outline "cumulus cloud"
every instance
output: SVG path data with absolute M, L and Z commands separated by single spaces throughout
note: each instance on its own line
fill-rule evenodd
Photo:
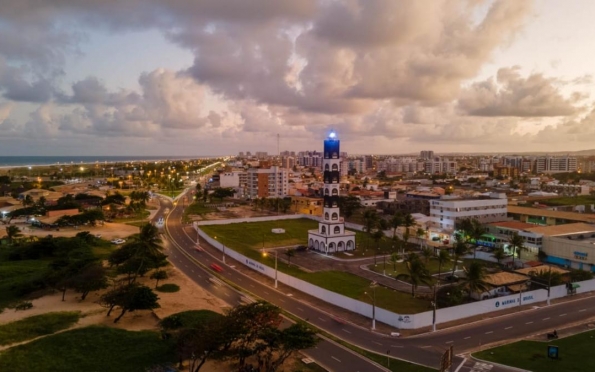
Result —
M 0 107 L 0 134 L 20 132 L 23 136 L 39 134 L 56 138 L 66 135 L 116 140 L 136 138 L 174 143 L 178 139 L 201 141 L 207 146 L 224 137 L 226 144 L 242 145 L 247 141 L 273 138 L 277 132 L 296 143 L 307 143 L 310 138 L 323 136 L 331 127 L 340 131 L 342 138 L 357 141 L 366 137 L 389 146 L 392 140 L 454 144 L 499 142 L 516 143 L 517 139 L 544 141 L 555 133 L 587 132 L 588 121 L 570 118 L 531 137 L 520 130 L 519 119 L 577 115 L 587 96 L 580 92 L 562 93 L 567 86 L 591 84 L 591 77 L 586 75 L 572 81 L 547 77 L 537 72 L 523 78 L 515 68 L 501 68 L 494 79 L 472 82 L 500 47 L 507 46 L 524 26 L 531 11 L 531 1 L 426 0 L 414 1 L 382 0 L 181 0 L 165 2 L 158 0 L 91 0 L 82 2 L 21 0 L 6 0 L 0 10 L 0 32 L 8 37 L 0 39 L 0 92 L 6 101 L 35 103 L 37 108 L 26 121 L 16 123 L 8 116 L 13 108 Z M 159 30 L 170 41 L 194 53 L 193 64 L 185 71 L 156 70 L 139 72 L 137 91 L 107 86 L 100 76 L 91 76 L 70 84 L 64 60 L 78 54 L 87 31 L 119 34 L 128 31 Z
M 575 105 L 585 97 L 580 94 L 573 94 L 570 98 L 563 97 L 559 86 L 561 82 L 552 78 L 547 78 L 541 74 L 535 73 L 525 78 L 520 75 L 518 67 L 499 69 L 496 79 L 491 78 L 485 81 L 474 83 L 462 93 L 459 102 L 459 108 L 471 115 L 480 116 L 507 116 L 530 117 L 565 116 L 575 113 L 578 109 Z

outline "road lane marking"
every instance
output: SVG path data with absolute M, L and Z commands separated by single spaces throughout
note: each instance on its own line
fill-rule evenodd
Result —
M 507 330 L 513 328 L 513 326 L 508 326 L 510 327 L 506 327 L 505 330 Z
M 383 346 L 383 344 L 375 341 L 372 342 L 378 345 Z
M 281 299 L 279 300 L 284 303 L 285 303 L 285 301 Z
M 399 348 L 403 348 L 405 346 L 399 345 L 391 345 L 391 347 Z
M 562 317 L 568 315 L 566 314 L 561 314 L 558 316 Z
M 444 342 L 447 344 L 453 343 L 453 341 L 446 341 L 448 342 Z
M 430 348 L 433 346 L 423 346 L 420 348 Z
M 254 287 L 254 285 L 252 284 L 249 285 L 252 287 Z
M 191 271 L 192 272 L 194 273 L 195 272 L 192 268 Z
M 541 320 L 545 321 L 550 319 L 552 318 L 548 317 Z
M 351 332 L 343 328 L 342 329 L 343 331 L 350 334 Z
M 470 339 L 471 337 L 472 336 L 468 336 L 463 339 Z
M 525 325 L 531 324 L 534 322 L 532 321 L 524 323 L 527 324 Z
M 324 322 L 326 322 L 326 320 L 322 318 L 318 317 L 318 319 Z
M 340 362 L 342 361 L 337 358 L 333 356 L 330 357 L 332 358 L 340 363 L 342 363 Z
M 297 309 L 303 312 L 305 311 L 301 308 L 299 307 L 298 307 L 297 308 Z
M 269 292 L 265 291 L 264 292 L 263 290 L 264 294 L 269 295 Z
M 577 312 L 583 312 L 587 310 L 588 309 L 582 309 Z
M 485 334 L 491 334 L 494 332 L 492 331 L 487 331 L 489 332 L 485 332 Z

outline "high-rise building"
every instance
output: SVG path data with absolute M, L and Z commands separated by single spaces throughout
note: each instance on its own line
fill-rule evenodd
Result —
M 355 249 L 355 233 L 351 231 L 346 231 L 344 221 L 340 216 L 339 199 L 340 173 L 341 158 L 339 157 L 340 151 L 340 142 L 336 137 L 335 133 L 331 132 L 328 138 L 324 141 L 323 174 L 324 185 L 323 192 L 323 215 L 317 230 L 309 230 L 308 235 L 309 248 L 326 253 L 331 253 Z
M 420 152 L 420 158 L 427 160 L 430 160 L 434 158 L 434 151 L 427 151 L 425 150 Z

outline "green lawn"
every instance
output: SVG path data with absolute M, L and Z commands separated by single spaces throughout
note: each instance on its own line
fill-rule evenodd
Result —
M 556 372 L 561 371 L 568 372 L 595 371 L 595 359 L 592 355 L 595 336 L 595 331 L 590 331 L 569 337 L 557 340 L 540 342 L 536 341 L 521 341 L 472 354 L 478 358 L 488 361 L 499 363 L 527 370 L 543 372 Z M 547 345 L 554 345 L 559 346 L 559 360 L 553 360 L 547 357 Z
M 550 206 L 576 205 L 595 204 L 595 196 L 589 195 L 581 195 L 573 197 L 560 197 L 549 199 L 543 200 L 539 200 L 539 204 L 544 204 Z
M 393 277 L 397 274 L 406 274 L 407 272 L 406 266 L 405 262 L 400 262 L 393 264 L 389 259 L 389 257 L 386 257 L 386 264 L 381 256 L 379 257 L 376 265 L 373 264 L 368 267 L 369 269 L 378 273 L 386 272 L 386 275 Z M 438 274 L 438 261 L 434 259 L 430 259 L 426 264 L 426 266 L 432 275 Z M 452 271 L 453 266 L 453 262 L 447 262 L 442 265 L 441 269 L 441 273 L 444 274 Z M 421 260 L 425 262 L 425 259 L 421 256 Z M 463 267 L 459 264 L 459 269 Z
M 166 342 L 160 339 L 159 333 L 151 331 L 134 332 L 105 327 L 94 326 L 64 332 L 39 339 L 27 344 L 14 347 L 0 353 L 0 371 L 22 372 L 37 371 L 84 371 L 145 372 L 149 367 L 174 361 L 173 351 Z
M 295 220 L 289 220 L 202 226 L 203 231 L 220 241 L 227 246 L 250 258 L 263 263 L 270 267 L 274 267 L 275 261 L 274 254 L 268 254 L 265 258 L 261 251 L 263 243 L 263 233 L 265 238 L 265 248 L 284 246 L 292 246 L 306 243 L 308 230 L 317 228 L 317 222 L 309 219 L 299 219 Z M 294 265 L 288 266 L 285 261 L 285 257 L 281 249 L 278 253 L 284 260 L 278 260 L 278 267 L 279 271 L 340 294 L 369 303 L 373 302 L 364 292 L 370 293 L 370 285 L 371 281 L 350 273 L 335 271 L 306 272 Z M 376 290 L 376 303 L 379 307 L 402 314 L 411 314 L 425 311 L 430 309 L 430 302 L 422 299 L 412 298 L 410 294 L 392 290 L 379 286 Z M 273 234 L 270 230 L 274 228 L 283 228 L 286 232 L 282 234 Z
M 44 314 L 28 317 L 18 321 L 11 322 L 6 324 L 0 325 L 0 345 L 7 345 L 31 339 L 40 336 L 54 333 L 57 331 L 68 328 L 77 322 L 80 317 L 80 312 L 53 312 Z
M 0 259 L 0 309 L 19 299 L 22 296 L 35 290 L 44 288 L 43 279 L 44 272 L 48 265 L 49 261 L 41 260 L 6 261 Z

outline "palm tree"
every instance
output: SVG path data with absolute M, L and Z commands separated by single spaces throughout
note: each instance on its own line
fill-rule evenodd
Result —
M 16 226 L 14 225 L 10 225 L 6 227 L 6 232 L 9 242 L 10 245 L 12 245 L 15 238 L 18 238 L 23 236 L 20 229 Z
M 485 229 L 481 223 L 477 219 L 473 218 L 467 218 L 462 220 L 459 224 L 458 229 L 462 230 L 468 239 L 473 241 L 474 245 L 473 250 L 473 259 L 476 260 L 476 250 L 479 245 L 478 242 L 481 238 L 484 233 L 485 233 Z
M 429 259 L 433 257 L 434 256 L 433 251 L 431 248 L 427 247 L 421 250 L 421 254 L 424 258 L 425 264 L 427 265 L 429 261 Z
M 453 277 L 457 266 L 458 259 L 462 256 L 466 254 L 468 250 L 467 244 L 465 242 L 463 238 L 458 235 L 455 234 L 455 243 L 453 247 L 454 265 L 453 263 L 452 273 Z
M 442 265 L 450 260 L 450 255 L 447 249 L 441 249 L 436 257 L 438 261 L 438 279 L 440 282 Z
M 34 201 L 31 195 L 26 195 L 22 202 L 22 204 L 25 208 L 26 207 L 30 206 L 34 204 Z
M 418 239 L 420 243 L 420 246 L 423 248 L 425 244 L 423 243 L 426 241 L 421 239 L 426 235 L 426 231 L 423 228 L 419 227 L 416 231 L 416 236 Z
M 372 230 L 377 226 L 378 222 L 378 216 L 375 210 L 370 209 L 365 211 L 363 216 L 364 220 L 364 227 L 365 231 L 368 233 L 368 237 L 372 235 Z
M 405 230 L 403 236 L 403 238 L 405 242 L 405 247 L 407 247 L 408 241 L 410 237 L 410 227 L 414 226 L 416 223 L 415 219 L 414 219 L 410 213 L 408 213 L 403 216 L 403 220 L 402 225 L 404 226 Z
M 420 259 L 418 255 L 414 253 L 410 253 L 405 258 L 407 273 L 400 274 L 396 276 L 396 279 L 405 279 L 411 283 L 412 297 L 415 297 L 415 291 L 419 284 L 431 285 L 431 280 L 432 278 L 429 271 L 424 264 Z
M 476 261 L 472 261 L 470 265 L 466 272 L 466 276 L 463 280 L 462 287 L 466 288 L 468 292 L 470 299 L 472 294 L 473 293 L 482 293 L 489 289 L 489 284 L 485 280 L 487 274 L 484 265 Z
M 390 226 L 392 227 L 393 231 L 393 239 L 397 238 L 396 237 L 396 232 L 398 228 L 402 225 L 403 221 L 403 217 L 400 211 L 397 211 L 393 216 L 390 221 Z
M 393 270 L 396 274 L 396 265 L 399 259 L 399 257 L 398 253 L 392 253 L 390 256 L 389 260 L 393 263 Z
M 493 251 L 492 255 L 497 261 L 498 265 L 500 265 L 501 260 L 507 257 L 507 256 L 503 248 L 499 247 Z
M 381 230 L 377 230 L 372 234 L 372 238 L 376 244 L 376 247 L 374 255 L 374 263 L 376 266 L 376 255 L 379 251 L 379 246 L 380 242 L 384 236 L 384 232 Z
M 509 244 L 511 248 L 513 255 L 513 268 L 515 268 L 515 256 L 517 253 L 520 260 L 521 256 L 521 252 L 524 251 L 528 250 L 524 245 L 524 239 L 517 232 L 513 232 L 513 233 L 509 239 Z

